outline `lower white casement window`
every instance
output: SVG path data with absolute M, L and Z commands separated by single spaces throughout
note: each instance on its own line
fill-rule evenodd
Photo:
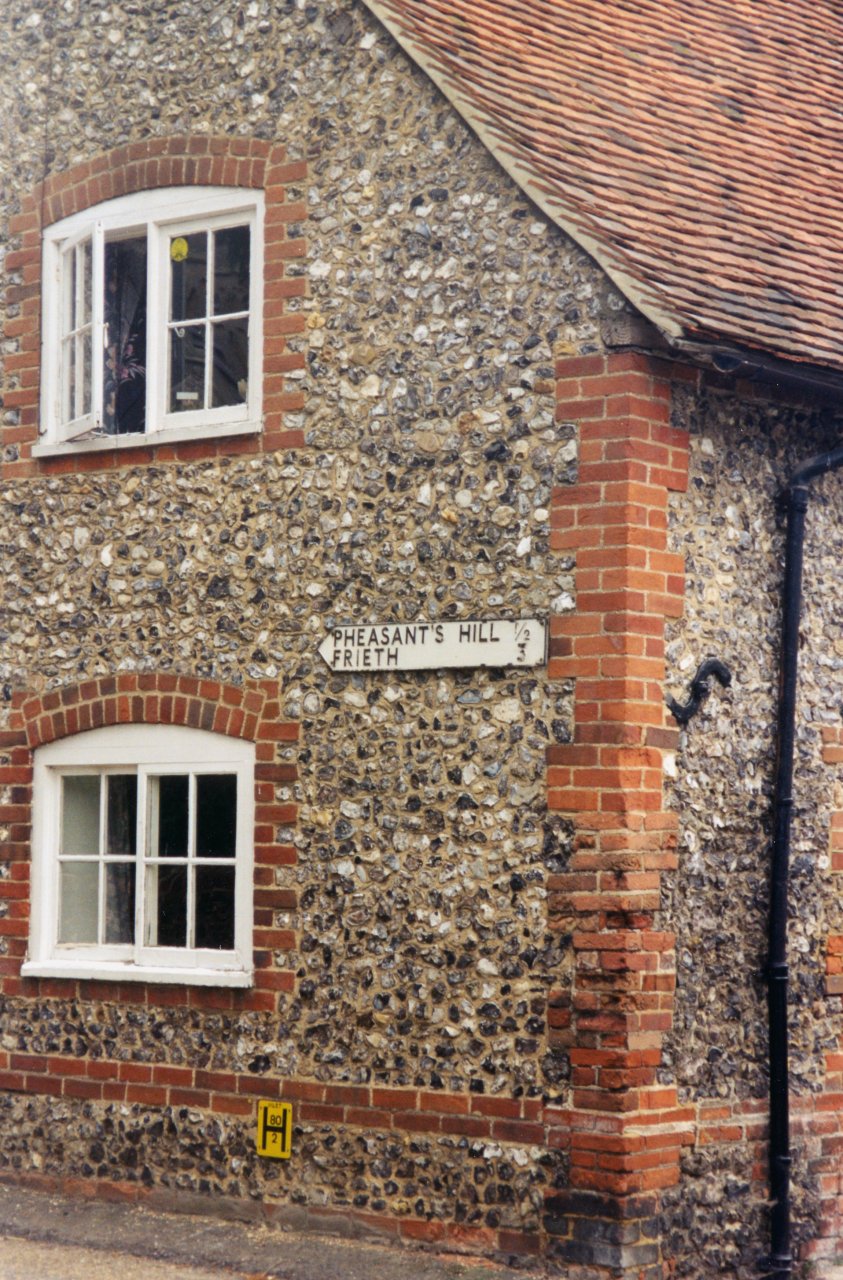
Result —
M 36 454 L 138 445 L 139 438 L 160 442 L 260 430 L 261 413 L 261 337 L 263 257 L 263 192 L 230 188 L 186 187 L 157 189 L 114 199 L 61 220 L 44 232 L 41 437 Z
M 249 986 L 253 977 L 252 934 L 255 745 L 208 732 L 179 727 L 124 725 L 90 731 L 43 746 L 35 751 L 33 789 L 33 863 L 30 954 L 22 969 L 23 975 L 170 982 L 225 986 Z

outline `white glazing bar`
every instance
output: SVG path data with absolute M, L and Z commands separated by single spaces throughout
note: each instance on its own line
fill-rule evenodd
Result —
M 188 775 L 189 780 L 188 797 L 188 840 L 186 873 L 187 885 L 186 909 L 187 913 L 186 930 L 186 945 L 191 950 L 195 947 L 196 863 L 196 813 L 197 789 L 195 772 Z
M 137 787 L 136 810 L 135 869 L 135 905 L 133 933 L 134 957 L 136 964 L 140 959 L 140 950 L 143 944 L 143 924 L 144 902 L 145 867 L 146 793 L 146 780 L 141 770 L 138 770 L 136 780 Z
M 102 407 L 106 337 L 104 318 L 104 229 L 101 221 L 95 225 L 92 242 L 92 292 L 91 301 L 92 311 L 91 320 L 92 330 L 91 375 L 91 404 L 90 411 L 93 427 L 100 427 L 102 420 Z
M 215 238 L 212 232 L 206 229 L 206 300 L 204 328 L 205 332 L 204 406 L 205 409 L 209 408 L 212 402 L 213 350 L 212 346 L 213 336 L 213 327 L 212 322 L 215 261 Z
M 100 786 L 99 808 L 98 859 L 98 895 L 97 941 L 101 946 L 105 941 L 106 885 L 104 852 L 107 846 L 107 806 L 108 802 L 107 777 L 106 773 L 101 773 L 99 778 Z
M 75 378 L 75 400 L 73 418 L 81 418 L 86 411 L 84 400 L 84 382 L 82 371 L 84 363 L 83 340 L 81 331 L 83 308 L 84 286 L 83 275 L 84 267 L 81 242 L 74 248 L 74 291 L 72 325 L 76 336 L 74 346 Z

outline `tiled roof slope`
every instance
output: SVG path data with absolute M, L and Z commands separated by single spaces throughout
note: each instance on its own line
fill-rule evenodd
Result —
M 843 3 L 839 0 L 364 0 L 441 88 L 527 193 L 594 256 L 632 302 L 670 337 L 735 345 L 843 371 Z

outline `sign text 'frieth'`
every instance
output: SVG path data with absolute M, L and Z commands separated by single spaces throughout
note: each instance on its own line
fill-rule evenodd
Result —
M 375 624 L 336 627 L 319 647 L 318 653 L 334 671 L 393 671 L 483 666 L 498 667 L 514 666 L 529 667 L 543 664 L 546 653 L 546 625 L 537 619 L 485 620 Z

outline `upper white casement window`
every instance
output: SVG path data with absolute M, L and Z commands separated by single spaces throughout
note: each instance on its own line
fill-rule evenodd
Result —
M 24 975 L 171 982 L 226 986 L 250 986 L 253 972 L 252 933 L 255 747 L 252 743 L 183 727 L 124 725 L 90 731 L 43 746 L 35 752 L 33 787 L 33 866 L 30 953 L 23 967 Z
M 260 429 L 261 391 L 263 244 L 263 192 L 237 188 L 185 187 L 157 189 L 115 199 L 73 215 L 48 228 L 44 235 L 41 440 L 36 452 L 137 445 L 140 437 L 160 442 L 216 434 L 237 434 Z

